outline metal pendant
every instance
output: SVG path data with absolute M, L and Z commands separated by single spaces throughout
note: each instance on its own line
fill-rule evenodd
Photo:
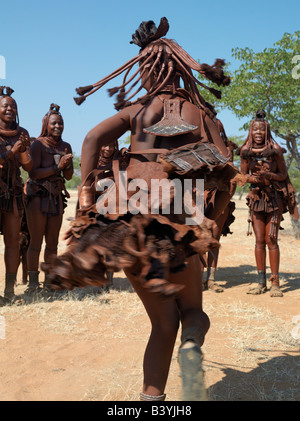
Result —
M 182 118 L 180 114 L 180 99 L 164 99 L 164 114 L 162 119 L 157 123 L 147 128 L 142 129 L 144 132 L 158 136 L 170 137 L 187 133 L 196 130 L 198 126 L 191 125 L 185 122 Z

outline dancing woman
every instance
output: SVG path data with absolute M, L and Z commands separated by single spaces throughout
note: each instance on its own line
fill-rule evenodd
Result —
M 207 400 L 203 377 L 201 348 L 210 324 L 209 318 L 202 308 L 202 279 L 198 279 L 201 268 L 199 256 L 217 244 L 205 224 L 187 226 L 184 212 L 176 215 L 173 211 L 163 215 L 153 212 L 123 212 L 118 208 L 116 214 L 109 215 L 105 218 L 96 212 L 92 181 L 82 186 L 79 200 L 82 215 L 73 225 L 74 239 L 66 253 L 56 258 L 46 270 L 55 288 L 81 286 L 89 284 L 99 285 L 105 281 L 104 274 L 107 267 L 125 271 L 127 277 L 142 301 L 151 323 L 151 332 L 144 356 L 144 381 L 141 400 L 164 400 L 166 384 L 175 343 L 180 323 L 182 328 L 179 356 L 183 385 L 182 400 Z M 228 152 L 212 118 L 212 113 L 199 93 L 191 68 L 201 72 L 218 85 L 230 83 L 222 71 L 223 61 L 218 59 L 214 66 L 200 65 L 194 60 L 173 40 L 163 38 L 169 27 L 167 19 L 162 18 L 158 29 L 153 21 L 143 22 L 132 37 L 132 42 L 140 46 L 140 53 L 112 74 L 95 84 L 76 90 L 81 96 L 75 100 L 79 105 L 91 94 L 119 74 L 125 73 L 122 85 L 110 90 L 111 95 L 117 94 L 116 114 L 99 124 L 88 133 L 83 143 L 81 160 L 82 180 L 86 180 L 97 166 L 101 147 L 131 130 L 130 160 L 127 170 L 128 180 L 143 179 L 146 192 L 150 192 L 151 179 L 162 180 L 172 177 L 193 178 L 185 172 L 193 172 L 197 165 L 209 175 L 218 167 L 227 168 Z M 230 200 L 229 192 L 220 188 L 209 217 L 213 219 L 219 215 Z M 144 87 L 147 93 L 134 101 L 130 101 Z M 132 76 L 128 76 L 135 63 L 139 66 Z M 118 165 L 116 161 L 113 166 L 118 174 Z M 161 204 L 158 200 L 157 210 L 162 210 Z M 130 92 L 138 83 L 137 92 Z M 179 87 L 182 80 L 184 88 Z

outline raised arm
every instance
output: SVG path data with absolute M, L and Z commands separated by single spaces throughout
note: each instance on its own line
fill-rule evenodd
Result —
M 25 171 L 29 172 L 31 170 L 33 166 L 33 162 L 31 156 L 29 148 L 30 140 L 29 135 L 27 131 L 23 129 L 18 140 L 14 145 L 12 148 L 12 153 L 18 157 L 18 161 Z
M 71 146 L 67 143 L 65 143 L 65 155 L 62 156 L 58 165 L 57 168 L 62 171 L 63 175 L 66 180 L 70 180 L 72 177 L 74 172 L 73 165 L 73 157 L 72 150 Z
M 110 143 L 115 139 L 117 139 L 130 129 L 130 118 L 125 109 L 113 116 L 105 120 L 92 129 L 86 136 L 83 143 L 81 157 L 81 173 L 82 181 L 83 183 L 89 173 L 97 167 L 99 156 L 99 152 L 101 147 Z M 92 184 L 92 180 L 90 180 L 86 185 Z

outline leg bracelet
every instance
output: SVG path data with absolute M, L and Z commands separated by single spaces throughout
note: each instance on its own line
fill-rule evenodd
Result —
M 164 394 L 157 396 L 148 395 L 144 393 L 140 393 L 140 400 L 143 401 L 164 401 L 166 397 L 166 394 Z

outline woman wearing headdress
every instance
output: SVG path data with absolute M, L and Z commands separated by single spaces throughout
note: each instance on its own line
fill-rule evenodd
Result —
M 95 178 L 94 186 L 95 192 L 95 199 L 97 200 L 101 196 L 105 194 L 111 182 L 114 181 L 113 164 L 113 160 L 118 160 L 120 170 L 125 170 L 128 164 L 128 157 L 125 153 L 129 150 L 124 147 L 119 150 L 118 140 L 112 142 L 107 145 L 103 145 L 100 150 L 99 158 L 97 168 L 97 174 Z M 106 270 L 106 277 L 111 284 L 113 281 L 113 270 Z M 109 285 L 106 289 L 108 291 L 109 289 Z
M 198 80 L 193 76 L 191 68 L 200 72 L 220 85 L 229 83 L 222 70 L 223 60 L 217 60 L 214 66 L 200 65 L 194 60 L 173 40 L 163 38 L 169 27 L 167 19 L 162 18 L 158 29 L 153 21 L 143 22 L 132 38 L 134 43 L 141 47 L 139 54 L 107 77 L 95 84 L 76 90 L 81 96 L 75 100 L 78 104 L 117 75 L 126 72 L 121 86 L 109 90 L 111 95 L 118 94 L 115 106 L 118 113 L 99 124 L 88 133 L 83 143 L 81 165 L 83 183 L 79 199 L 82 216 L 73 226 L 74 239 L 66 253 L 56 258 L 46 270 L 52 280 L 53 288 L 83 286 L 89 283 L 96 285 L 104 282 L 103 274 L 108 266 L 123 270 L 142 301 L 151 321 L 152 328 L 144 358 L 144 382 L 141 400 L 165 400 L 165 389 L 175 343 L 180 323 L 182 327 L 181 343 L 179 356 L 183 385 L 182 400 L 203 400 L 207 398 L 203 378 L 201 347 L 210 324 L 209 319 L 202 307 L 202 280 L 198 278 L 201 271 L 200 257 L 216 242 L 205 225 L 187 225 L 185 213 L 163 215 L 145 211 L 123 213 L 119 202 L 116 211 L 105 217 L 97 212 L 92 182 L 87 183 L 89 176 L 97 166 L 100 148 L 121 137 L 127 130 L 131 130 L 130 160 L 127 170 L 128 180 L 142 179 L 145 192 L 149 195 L 151 181 L 179 177 L 191 179 L 190 173 L 199 167 L 209 176 L 217 168 L 226 167 L 229 160 L 227 150 L 212 119 L 212 114 L 197 88 Z M 220 214 L 230 197 L 225 188 L 218 196 L 209 216 L 214 219 Z M 161 211 L 168 198 L 159 197 L 156 209 Z M 146 94 L 136 100 L 129 102 L 144 87 Z M 130 78 L 129 73 L 136 63 L 139 67 Z M 118 180 L 118 165 L 114 165 L 114 178 Z M 131 94 L 131 90 L 139 83 L 137 90 Z M 132 198 L 130 190 L 126 199 Z M 182 80 L 184 88 L 179 87 Z M 111 197 L 108 190 L 107 199 Z
M 16 101 L 10 96 L 14 92 L 11 88 L 1 86 L 0 89 L 0 222 L 1 232 L 4 237 L 5 250 L 4 254 L 5 266 L 5 281 L 4 298 L 11 303 L 15 299 L 14 288 L 16 281 L 16 276 L 19 263 L 19 235 L 21 228 L 21 221 L 24 210 L 23 199 L 23 183 L 21 177 L 20 166 L 26 171 L 30 171 L 32 167 L 32 161 L 28 146 L 29 144 L 29 135 L 26 129 L 19 126 L 19 122 L 18 111 Z
M 222 235 L 227 237 L 227 234 L 232 234 L 229 227 L 234 222 L 235 218 L 233 214 L 235 209 L 235 202 L 231 200 L 226 207 L 214 222 L 212 229 L 214 238 L 219 241 Z M 208 252 L 207 257 L 206 277 L 203 281 L 203 289 L 220 293 L 225 290 L 215 281 L 219 256 L 219 247 L 218 247 Z M 234 150 L 238 148 L 238 145 L 233 142 L 227 137 L 224 126 L 220 119 L 216 117 L 213 120 L 216 124 L 222 139 L 230 155 L 230 161 L 233 162 L 234 156 Z M 205 192 L 206 203 L 206 207 L 209 207 L 209 203 L 216 192 L 216 189 L 210 189 Z M 233 197 L 235 192 L 235 188 L 233 188 L 231 193 Z
M 270 292 L 271 297 L 283 297 L 279 282 L 279 269 L 280 253 L 278 243 L 278 233 L 283 213 L 289 211 L 294 218 L 298 219 L 298 211 L 295 199 L 295 190 L 289 180 L 282 149 L 272 137 L 269 122 L 265 119 L 266 114 L 262 109 L 256 113 L 256 117 L 251 123 L 247 138 L 240 150 L 242 174 L 248 174 L 247 180 L 250 184 L 250 191 L 246 198 L 249 209 L 249 229 L 252 223 L 255 236 L 255 257 L 258 274 L 258 283 L 255 287 L 251 287 L 247 293 L 257 295 L 267 291 L 266 270 L 266 247 L 268 248 L 271 274 L 269 279 L 271 283 Z M 247 234 L 251 234 L 250 228 Z
M 39 258 L 43 240 L 45 239 L 44 261 L 48 262 L 51 255 L 57 253 L 58 240 L 67 199 L 69 195 L 65 187 L 65 180 L 71 180 L 73 172 L 72 150 L 70 144 L 62 140 L 62 136 L 64 125 L 63 119 L 58 106 L 55 104 L 51 104 L 50 109 L 43 118 L 41 134 L 31 145 L 31 152 L 34 162 L 33 167 L 29 173 L 29 179 L 26 185 L 25 193 L 26 195 L 26 208 L 27 220 L 30 237 L 30 242 L 27 254 L 29 282 L 27 293 L 31 294 L 41 290 L 39 280 Z M 45 277 L 44 287 L 47 288 L 47 280 Z

